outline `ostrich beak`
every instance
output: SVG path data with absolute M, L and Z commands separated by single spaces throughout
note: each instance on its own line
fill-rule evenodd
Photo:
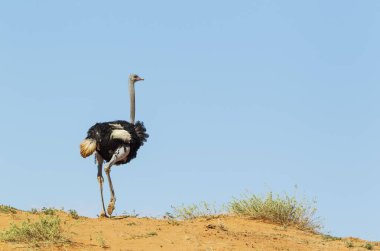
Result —
M 137 81 L 143 81 L 145 79 L 143 78 L 138 77 L 136 80 Z

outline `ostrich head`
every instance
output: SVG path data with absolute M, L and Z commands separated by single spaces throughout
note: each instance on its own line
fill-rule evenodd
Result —
M 145 79 L 140 77 L 136 74 L 130 74 L 129 79 L 130 82 L 133 83 L 144 80 Z

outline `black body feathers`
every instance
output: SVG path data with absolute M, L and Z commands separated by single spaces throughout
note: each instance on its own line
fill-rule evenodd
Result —
M 130 152 L 127 159 L 114 163 L 117 165 L 127 163 L 136 157 L 138 149 L 144 144 L 149 136 L 146 132 L 143 122 L 137 121 L 134 125 L 129 122 L 121 120 L 116 121 L 107 122 L 101 123 L 97 123 L 91 127 L 88 131 L 86 139 L 92 139 L 96 141 L 96 150 L 102 157 L 102 158 L 108 162 L 112 157 L 116 149 L 123 146 L 130 148 Z M 115 131 L 121 132 L 123 136 L 127 136 L 128 139 L 119 137 L 114 137 Z

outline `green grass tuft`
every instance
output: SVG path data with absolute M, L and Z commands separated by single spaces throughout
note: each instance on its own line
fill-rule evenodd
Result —
M 54 208 L 50 207 L 49 208 L 43 207 L 41 210 L 42 213 L 46 215 L 55 215 L 58 210 Z
M 367 249 L 368 250 L 373 250 L 373 245 L 369 243 L 366 243 L 363 247 Z
M 124 211 L 123 213 L 123 217 L 127 217 L 136 218 L 140 215 L 137 213 L 136 212 L 134 209 L 132 212 Z
M 29 212 L 33 214 L 38 214 L 39 213 L 38 210 L 39 209 L 33 208 L 29 211 Z
M 14 214 L 16 214 L 17 213 L 16 208 L 10 206 L 4 205 L 0 205 L 0 213 L 11 214 L 9 213 Z
M 282 197 L 278 195 L 274 196 L 270 191 L 266 196 L 262 197 L 254 195 L 246 195 L 240 199 L 234 199 L 228 206 L 228 211 L 233 214 L 252 218 L 278 224 L 285 226 L 294 226 L 300 229 L 305 230 L 318 231 L 321 227 L 321 226 L 315 217 L 316 209 L 313 204 L 306 201 L 300 202 L 293 196 L 286 195 Z
M 24 243 L 33 244 L 37 246 L 44 244 L 50 244 L 67 243 L 70 241 L 63 235 L 63 231 L 60 225 L 60 221 L 59 217 L 55 216 L 44 216 L 34 223 L 29 220 L 25 221 L 18 225 L 13 224 L 6 230 L 0 233 L 0 240 L 10 242 Z
M 186 219 L 184 220 L 193 219 L 199 217 L 207 217 L 215 215 L 220 214 L 220 212 L 216 207 L 215 205 L 207 203 L 208 202 L 200 202 L 202 203 L 189 205 L 187 206 L 183 205 L 179 206 L 172 206 L 173 211 L 172 215 L 171 213 L 167 214 L 168 215 L 173 218 Z
M 329 241 L 335 241 L 342 240 L 342 239 L 341 237 L 337 237 L 327 234 L 323 234 L 322 237 L 324 240 Z
M 345 245 L 347 248 L 351 248 L 355 246 L 354 245 L 351 241 L 347 241 L 346 243 L 345 241 Z
M 79 219 L 80 218 L 79 215 L 76 210 L 69 209 L 71 210 L 68 210 L 69 215 L 74 219 Z

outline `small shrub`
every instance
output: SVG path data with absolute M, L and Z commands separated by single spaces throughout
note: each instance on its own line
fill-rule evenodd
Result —
M 283 198 L 278 195 L 274 197 L 270 191 L 265 197 L 259 197 L 255 195 L 246 195 L 241 199 L 235 199 L 228 205 L 229 212 L 238 215 L 245 216 L 278 224 L 285 226 L 293 225 L 300 229 L 315 231 L 321 228 L 321 226 L 315 218 L 316 208 L 307 201 L 300 202 L 293 196 L 285 195 Z
M 215 205 L 207 203 L 208 202 L 202 202 L 199 204 L 194 204 L 187 206 L 184 205 L 180 206 L 172 206 L 173 212 L 171 215 L 169 212 L 170 217 L 173 218 L 186 219 L 184 220 L 193 219 L 199 217 L 213 216 L 214 215 L 220 214 L 219 210 L 217 210 Z
M 40 218 L 37 222 L 31 222 L 28 218 L 28 220 L 21 223 L 20 225 L 12 224 L 11 225 L 8 230 L 6 230 L 0 234 L 0 240 L 11 242 L 31 243 L 36 245 L 41 244 L 50 244 L 65 243 L 69 241 L 63 234 L 63 231 L 60 225 L 60 219 L 56 216 L 45 216 Z
M 345 243 L 345 245 L 347 248 L 351 248 L 354 247 L 353 243 L 350 241 L 349 241 Z
M 123 214 L 124 217 L 129 217 L 136 218 L 140 215 L 134 210 L 130 213 L 128 211 L 124 211 Z
M 367 249 L 368 250 L 372 250 L 373 249 L 373 245 L 369 243 L 366 243 L 363 247 Z
M 172 213 L 168 212 L 167 211 L 163 217 L 164 219 L 173 220 L 175 218 Z
M 34 214 L 38 214 L 38 210 L 36 208 L 32 208 L 30 211 L 30 213 Z
M 76 210 L 70 210 L 72 209 L 68 210 L 69 215 L 74 219 L 79 219 L 79 216 Z
M 342 238 L 340 237 L 336 237 L 328 234 L 324 234 L 323 236 L 322 234 L 323 239 L 329 241 L 333 241 L 342 240 Z
M 49 208 L 43 207 L 41 210 L 42 213 L 46 215 L 55 215 L 55 214 L 57 210 L 57 209 L 50 207 L 52 208 Z
M 4 213 L 7 214 L 12 213 L 10 214 L 15 214 L 17 213 L 16 208 L 10 206 L 4 205 L 0 205 L 0 213 Z

